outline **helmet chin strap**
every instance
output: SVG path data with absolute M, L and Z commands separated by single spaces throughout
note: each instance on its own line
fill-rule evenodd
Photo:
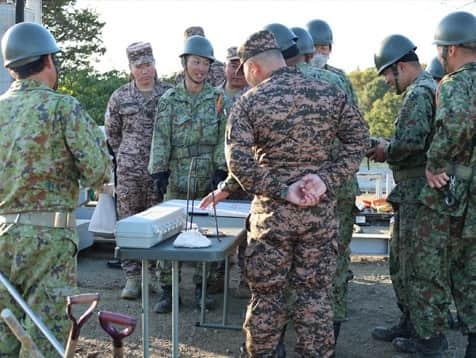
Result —
M 391 67 L 395 83 L 396 93 L 401 95 L 402 91 L 400 87 L 398 70 L 397 65 L 396 63 L 395 63 L 391 65 Z
M 442 64 L 444 72 L 444 74 L 445 74 L 449 73 L 448 64 L 448 46 L 443 46 L 442 51 Z

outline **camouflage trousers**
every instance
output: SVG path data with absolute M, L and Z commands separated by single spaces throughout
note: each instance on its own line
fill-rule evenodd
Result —
M 417 213 L 422 206 L 418 203 L 414 202 L 402 202 L 398 206 L 394 204 L 395 213 L 390 246 L 389 269 L 393 287 L 397 300 L 397 304 L 404 314 L 408 314 L 409 298 L 409 287 L 412 283 L 410 276 L 409 268 L 414 257 L 415 242 L 420 241 L 421 237 L 417 236 L 415 230 Z
M 349 267 L 350 263 L 350 244 L 352 237 L 353 229 L 353 225 L 355 221 L 355 198 L 348 199 L 338 199 L 337 204 L 338 232 L 338 250 L 336 262 L 336 271 L 331 292 L 334 315 L 334 322 L 341 322 L 345 320 L 347 315 L 347 300 L 348 282 L 353 278 L 353 274 Z
M 461 217 L 453 217 L 441 214 L 423 205 L 418 213 L 416 226 L 419 239 L 413 253 L 414 257 L 411 273 L 412 283 L 411 287 L 410 314 L 418 336 L 423 337 L 435 336 L 446 328 L 448 307 L 451 302 L 451 295 L 454 300 L 464 334 L 476 334 L 476 237 L 462 239 L 462 229 L 465 220 Z
M 79 293 L 76 286 L 76 271 L 77 237 L 75 231 L 68 229 L 58 229 L 45 227 L 25 225 L 14 225 L 0 230 L 0 251 L 2 255 L 0 262 L 0 270 L 17 290 L 34 312 L 38 314 L 44 323 L 63 346 L 66 342 L 71 324 L 67 317 L 65 308 L 66 296 Z M 56 351 L 39 330 L 16 303 L 5 288 L 0 283 L 0 309 L 7 308 L 11 310 L 31 337 L 45 357 L 52 357 L 57 355 Z M 20 344 L 3 321 L 0 321 L 0 357 L 27 357 L 31 356 Z
M 152 178 L 149 175 L 145 176 L 130 175 L 130 171 L 123 168 L 119 167 L 117 173 L 118 178 L 116 190 L 118 219 L 122 219 L 137 214 L 159 203 L 160 198 L 154 186 Z M 141 261 L 135 260 L 121 260 L 121 266 L 127 278 L 140 278 L 141 274 Z M 156 263 L 151 263 L 148 270 L 153 278 L 156 273 Z
M 251 211 L 250 223 L 249 242 L 245 252 L 245 277 L 249 284 L 252 295 L 249 303 L 243 328 L 246 336 L 246 346 L 249 357 L 272 357 L 280 338 L 281 333 L 289 318 L 288 313 L 287 291 L 290 285 L 295 293 L 293 321 L 297 336 L 295 351 L 299 357 L 331 357 L 334 351 L 333 320 L 331 301 L 329 297 L 334 272 L 337 249 L 336 237 L 337 229 L 334 213 L 334 205 L 304 209 L 280 202 L 266 212 Z

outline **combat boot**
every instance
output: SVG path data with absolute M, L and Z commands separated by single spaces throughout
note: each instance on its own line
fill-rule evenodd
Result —
M 162 292 L 158 302 L 153 308 L 153 311 L 160 314 L 166 313 L 170 313 L 172 310 L 172 286 L 168 285 L 166 286 L 162 286 Z
M 426 339 L 415 339 L 417 350 L 417 358 L 446 358 L 446 353 L 448 349 L 448 342 L 446 337 L 442 334 Z
M 138 298 L 140 293 L 141 282 L 140 278 L 128 278 L 126 282 L 126 284 L 121 293 L 120 298 L 125 299 L 133 300 Z
M 379 326 L 374 328 L 371 333 L 373 338 L 379 340 L 383 341 L 392 342 L 395 338 L 400 337 L 409 338 L 415 335 L 413 326 L 410 321 L 409 314 L 407 313 L 403 313 L 398 324 L 389 328 Z
M 198 308 L 201 308 L 202 284 L 198 284 L 195 288 L 195 302 Z M 205 298 L 205 308 L 211 310 L 215 309 L 216 305 L 216 302 L 214 298 L 208 295 L 210 294 L 206 293 Z
M 465 357 L 463 358 L 476 358 L 476 334 L 469 334 L 468 337 L 468 344 L 466 350 Z

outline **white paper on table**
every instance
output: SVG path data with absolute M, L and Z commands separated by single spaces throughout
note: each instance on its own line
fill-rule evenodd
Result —
M 250 212 L 251 204 L 246 202 L 232 202 L 224 201 L 219 203 L 216 207 L 216 215 L 222 217 L 231 217 L 246 218 Z M 174 199 L 176 200 L 172 200 L 166 201 L 160 204 L 162 206 L 169 206 L 187 208 L 187 200 Z M 198 207 L 200 201 L 196 200 L 193 207 L 193 212 L 196 214 L 207 214 L 213 216 L 214 212 L 213 208 L 201 209 Z M 189 208 L 188 212 L 191 213 L 192 212 L 191 201 L 189 203 Z
M 197 230 L 190 230 L 181 232 L 173 243 L 174 247 L 198 248 L 203 248 L 211 246 L 211 241 Z

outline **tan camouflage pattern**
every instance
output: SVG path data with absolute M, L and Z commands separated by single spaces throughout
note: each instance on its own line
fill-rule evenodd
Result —
M 295 70 L 284 67 L 273 72 L 269 78 L 243 95 L 232 108 L 227 126 L 225 150 L 228 167 L 232 174 L 248 192 L 255 194 L 251 210 L 249 243 L 245 253 L 245 275 L 252 292 L 244 326 L 249 356 L 272 357 L 283 327 L 288 319 L 286 296 L 286 288 L 290 282 L 296 293 L 296 301 L 293 319 L 297 335 L 296 352 L 300 357 L 330 357 L 334 351 L 333 316 L 329 294 L 335 269 L 337 229 L 334 190 L 358 168 L 369 141 L 367 127 L 359 111 L 348 103 L 343 92 L 324 82 L 307 78 Z M 318 173 L 328 186 L 328 197 L 318 206 L 311 208 L 300 208 L 281 200 L 281 194 L 289 185 L 308 173 Z M 331 162 L 331 147 L 337 136 L 343 144 L 339 157 Z
M 147 42 L 137 42 L 130 45 L 126 48 L 126 53 L 130 64 L 135 65 L 140 65 L 146 63 L 154 63 L 154 58 L 152 50 L 151 44 Z
M 188 27 L 184 32 L 184 39 L 188 39 L 189 37 L 197 35 L 205 37 L 205 33 L 203 28 L 200 26 L 190 26 L 192 27 Z
M 227 50 L 226 60 L 229 61 L 235 60 L 239 60 L 240 58 L 238 54 L 238 47 L 236 46 L 231 46 L 233 47 L 229 47 Z
M 160 202 L 161 199 L 147 170 L 149 159 L 153 128 L 159 99 L 172 85 L 156 80 L 151 96 L 144 96 L 133 81 L 122 86 L 112 94 L 107 107 L 105 117 L 105 128 L 108 141 L 115 155 L 117 163 L 116 173 L 117 179 L 116 196 L 118 219 L 120 219 L 139 213 Z M 134 260 L 123 260 L 122 266 L 127 278 L 137 278 L 141 276 L 141 262 Z
M 20 80 L 12 83 L 9 90 L 0 97 L 0 213 L 43 212 L 73 212 L 77 206 L 79 182 L 84 186 L 96 187 L 109 181 L 110 161 L 103 134 L 92 119 L 82 110 L 78 101 L 70 96 L 59 94 L 49 87 L 35 80 Z M 5 275 L 61 343 L 66 343 L 70 323 L 65 314 L 65 296 L 77 293 L 76 280 L 76 259 L 78 239 L 75 229 L 65 229 L 15 224 L 8 224 L 0 226 L 0 251 L 2 255 L 0 262 L 0 271 Z M 46 357 L 54 356 L 53 348 L 25 316 L 22 310 L 15 304 L 2 286 L 0 290 L 0 310 L 7 306 L 22 322 L 24 327 Z M 0 325 L 0 356 L 29 357 L 28 353 L 19 351 L 19 344 L 3 321 Z
M 264 30 L 254 33 L 241 45 L 238 50 L 238 55 L 240 58 L 241 66 L 249 59 L 263 52 L 271 50 L 280 50 L 277 42 L 274 36 L 271 32 L 266 30 Z

